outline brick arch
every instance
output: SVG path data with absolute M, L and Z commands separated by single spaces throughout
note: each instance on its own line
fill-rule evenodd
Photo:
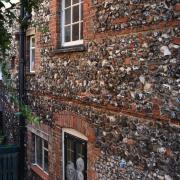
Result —
M 89 142 L 94 142 L 95 140 L 95 131 L 92 127 L 87 121 L 84 117 L 80 116 L 75 113 L 74 113 L 67 111 L 62 111 L 60 112 L 54 113 L 53 118 L 55 120 L 55 124 L 61 128 L 70 128 L 74 129 L 83 134 L 87 137 Z

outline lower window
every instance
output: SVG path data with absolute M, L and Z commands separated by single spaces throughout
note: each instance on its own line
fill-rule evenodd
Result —
M 48 141 L 45 140 L 38 136 L 34 134 L 33 134 L 34 150 L 34 163 L 40 167 L 43 171 L 48 172 Z
M 64 164 L 65 180 L 87 180 L 87 143 L 86 141 L 71 135 L 67 133 L 64 133 Z

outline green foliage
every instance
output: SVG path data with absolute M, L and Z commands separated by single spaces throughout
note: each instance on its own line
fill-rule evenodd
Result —
M 1 0 L 0 3 L 0 62 L 2 62 L 4 57 L 6 54 L 6 50 L 9 49 L 11 37 L 10 33 L 8 31 L 7 27 L 10 27 L 13 21 L 13 20 L 15 17 L 12 11 L 13 7 L 14 9 L 14 4 L 11 3 L 10 0 Z M 9 8 L 5 8 L 5 3 L 9 3 L 10 5 L 10 7 Z
M 23 115 L 29 122 L 38 124 L 40 122 L 40 118 L 34 115 L 29 107 L 23 103 L 20 103 L 13 89 L 12 84 L 11 76 L 8 69 L 8 64 L 11 62 L 7 61 L 8 59 L 8 50 L 10 49 L 11 39 L 12 38 L 10 32 L 9 34 L 8 28 L 10 28 L 13 23 L 14 20 L 17 20 L 13 12 L 13 8 L 15 7 L 15 4 L 11 3 L 10 0 L 0 0 L 0 65 L 3 76 L 3 81 L 5 82 L 9 95 L 11 102 L 12 103 L 16 106 L 19 111 L 14 114 L 17 116 Z M 30 14 L 33 8 L 36 9 L 38 8 L 39 0 L 27 0 L 29 1 L 23 4 L 25 8 L 26 12 Z M 27 28 L 29 24 L 29 20 L 28 18 L 24 20 L 23 20 L 19 18 L 19 22 L 22 27 L 23 25 L 26 29 Z M 9 3 L 10 7 L 9 8 L 5 8 L 5 3 Z

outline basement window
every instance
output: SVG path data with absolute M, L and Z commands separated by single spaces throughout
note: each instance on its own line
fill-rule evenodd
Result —
M 87 141 L 76 136 L 76 134 L 73 135 L 66 132 L 64 132 L 64 145 L 63 143 L 64 161 L 63 165 L 64 169 L 63 171 L 64 173 L 64 180 L 68 180 L 71 179 L 73 180 L 78 179 L 87 180 Z
M 83 43 L 83 0 L 62 0 L 62 46 L 65 47 L 80 45 L 84 44 Z
M 33 156 L 34 161 L 34 165 L 36 165 L 41 169 L 47 173 L 48 171 L 48 141 L 45 140 L 38 136 L 34 134 L 33 135 L 34 152 L 34 158 Z

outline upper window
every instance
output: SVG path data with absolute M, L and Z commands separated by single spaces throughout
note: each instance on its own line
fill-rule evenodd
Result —
M 46 172 L 48 172 L 48 142 L 40 137 L 34 134 L 33 135 L 34 151 L 34 163 L 40 167 L 40 168 Z
M 62 0 L 62 46 L 73 46 L 83 44 L 83 0 Z
M 30 36 L 30 42 L 29 40 L 30 45 L 29 43 L 30 51 L 30 55 L 29 53 L 30 57 L 30 72 L 35 72 L 35 36 Z

